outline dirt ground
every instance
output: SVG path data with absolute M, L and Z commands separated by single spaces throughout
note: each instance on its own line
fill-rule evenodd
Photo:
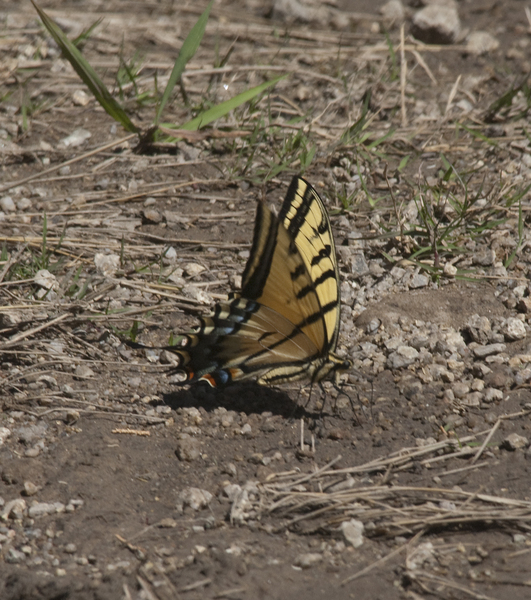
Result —
M 225 598 L 450 599 L 525 599 L 531 596 L 531 412 L 528 278 L 531 266 L 528 228 L 531 174 L 528 121 L 531 27 L 522 2 L 457 2 L 462 31 L 452 45 L 423 45 L 407 37 L 414 6 L 406 8 L 406 79 L 400 75 L 400 28 L 382 20 L 379 1 L 320 4 L 309 20 L 291 19 L 276 4 L 223 0 L 214 4 L 204 39 L 183 80 L 190 105 L 177 93 L 163 120 L 181 124 L 201 110 L 283 73 L 290 74 L 262 99 L 214 125 L 223 133 L 135 153 L 136 141 L 99 108 L 43 30 L 30 2 L 0 2 L 0 243 L 0 597 L 4 600 Z M 326 383 L 323 391 L 294 385 L 269 390 L 248 382 L 221 389 L 179 387 L 167 352 L 137 350 L 124 343 L 138 326 L 138 341 L 155 347 L 196 322 L 195 316 L 236 288 L 250 250 L 256 201 L 263 198 L 278 206 L 294 173 L 302 172 L 312 146 L 316 151 L 304 175 L 326 197 L 336 238 L 342 281 L 343 316 L 339 351 L 353 359 L 356 370 L 344 377 L 343 395 Z M 42 6 L 73 38 L 102 16 L 82 50 L 138 125 L 148 128 L 156 108 L 151 100 L 155 71 L 162 89 L 184 37 L 207 3 L 44 1 Z M 440 180 L 453 197 L 474 199 L 462 222 L 435 199 Z M 488 31 L 500 44 L 486 54 L 472 54 L 466 41 L 473 31 Z M 361 117 L 364 93 L 372 88 L 366 137 L 356 131 L 348 141 L 341 135 Z M 142 66 L 135 81 L 115 82 L 121 56 Z M 79 128 L 91 135 L 78 145 L 64 140 Z M 431 241 L 450 224 L 435 258 Z M 54 283 L 47 289 L 36 274 L 46 268 Z M 493 108 L 493 103 L 520 85 L 509 101 Z M 422 196 L 436 208 L 422 217 Z M 251 130 L 251 138 L 230 136 L 233 130 Z M 446 160 L 460 176 L 449 180 Z

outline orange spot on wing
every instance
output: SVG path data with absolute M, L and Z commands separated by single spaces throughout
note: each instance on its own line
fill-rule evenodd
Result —
M 207 373 L 199 378 L 199 380 L 203 380 L 208 382 L 213 388 L 216 388 L 217 386 L 215 379 L 209 374 Z

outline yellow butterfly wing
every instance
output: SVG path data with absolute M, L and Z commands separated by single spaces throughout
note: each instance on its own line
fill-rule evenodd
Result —
M 242 290 L 231 303 L 217 305 L 212 315 L 202 319 L 198 331 L 184 336 L 182 348 L 171 348 L 180 358 L 188 380 L 206 380 L 213 386 L 235 380 L 255 376 L 259 383 L 272 384 L 304 378 L 317 381 L 334 371 L 348 369 L 351 363 L 333 355 L 337 343 L 340 307 L 337 266 L 334 243 L 327 213 L 317 193 L 303 178 L 295 177 L 290 186 L 279 215 L 275 215 L 262 203 L 258 203 L 252 249 L 242 279 Z

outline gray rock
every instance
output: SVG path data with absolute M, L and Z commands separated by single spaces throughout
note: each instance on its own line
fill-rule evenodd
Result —
M 429 283 L 429 278 L 422 274 L 414 274 L 409 284 L 410 289 L 417 289 L 422 287 L 426 287 Z
M 455 6 L 435 5 L 436 4 L 427 6 L 413 15 L 411 33 L 418 39 L 429 44 L 452 44 L 457 40 L 461 27 L 460 21 L 457 10 Z
M 0 208 L 5 212 L 15 212 L 16 210 L 16 206 L 11 196 L 5 196 L 1 198 L 0 199 Z
M 413 363 L 419 356 L 419 352 L 415 349 L 409 346 L 403 345 L 398 347 L 396 351 L 390 354 L 387 360 L 387 367 L 391 369 L 395 369 L 402 368 L 406 367 Z
M 46 425 L 41 423 L 22 427 L 17 430 L 18 438 L 19 441 L 27 445 L 33 444 L 44 437 L 48 428 Z
M 516 433 L 511 433 L 504 439 L 502 443 L 502 447 L 508 450 L 513 451 L 517 449 L 524 448 L 529 445 L 529 439 Z
M 473 341 L 481 344 L 485 344 L 489 341 L 491 333 L 491 325 L 489 320 L 487 317 L 474 314 L 468 320 L 465 327 L 465 331 L 469 334 Z
M 340 529 L 346 541 L 355 548 L 357 548 L 363 545 L 364 541 L 363 537 L 364 527 L 363 523 L 360 521 L 355 519 L 351 519 L 348 521 L 343 521 L 340 526 Z
M 191 462 L 198 459 L 201 455 L 201 442 L 197 439 L 190 436 L 189 434 L 183 433 L 177 443 L 176 453 L 179 459 L 183 461 Z
M 498 354 L 505 351 L 507 345 L 500 343 L 494 343 L 496 344 L 491 344 L 483 346 L 478 346 L 473 349 L 474 355 L 478 358 L 484 358 L 491 355 Z
M 497 402 L 501 402 L 504 396 L 502 391 L 492 387 L 486 389 L 484 395 L 484 402 L 488 403 Z
M 380 13 L 383 17 L 385 21 L 393 25 L 401 24 L 405 20 L 406 12 L 404 6 L 400 0 L 388 0 L 380 9 Z
M 177 508 L 181 514 L 188 505 L 192 510 L 197 511 L 207 507 L 213 498 L 213 496 L 209 491 L 191 487 L 179 492 L 177 500 Z
M 18 498 L 7 502 L 4 507 L 0 515 L 0 518 L 5 521 L 9 519 L 22 519 L 27 508 L 26 501 L 23 499 Z
M 468 37 L 466 47 L 466 51 L 471 54 L 478 55 L 485 54 L 497 50 L 500 44 L 499 40 L 489 33 L 485 31 L 473 31 Z
M 297 556 L 294 562 L 294 565 L 303 569 L 308 569 L 314 566 L 319 563 L 323 560 L 323 556 L 318 553 L 304 553 Z
M 29 507 L 28 513 L 31 518 L 38 518 L 47 515 L 58 513 L 55 503 L 36 503 Z
M 519 318 L 509 317 L 504 323 L 501 328 L 501 330 L 504 336 L 505 340 L 510 341 L 514 341 L 526 338 L 526 329 L 523 322 Z

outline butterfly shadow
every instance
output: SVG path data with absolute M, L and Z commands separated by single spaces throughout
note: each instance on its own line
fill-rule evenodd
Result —
M 290 419 L 309 418 L 314 418 L 315 414 L 309 410 L 303 405 L 294 400 L 282 389 L 262 386 L 253 382 L 232 383 L 224 388 L 212 388 L 207 384 L 199 383 L 186 388 L 181 388 L 163 395 L 163 402 L 174 410 L 188 407 L 203 408 L 206 412 L 211 412 L 220 407 L 247 414 L 260 414 L 267 412 Z

